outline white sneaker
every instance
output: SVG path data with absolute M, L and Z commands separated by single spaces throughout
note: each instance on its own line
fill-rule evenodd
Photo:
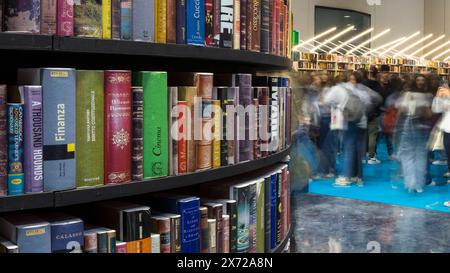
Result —
M 371 158 L 368 160 L 368 164 L 371 165 L 377 165 L 381 163 L 382 162 L 375 158 Z
M 442 166 L 447 165 L 447 161 L 439 160 L 435 160 L 437 161 L 433 161 L 432 164 L 436 166 Z
M 416 192 L 420 194 L 424 192 L 424 190 L 422 189 L 417 189 Z
M 339 187 L 347 187 L 351 186 L 353 182 L 349 179 L 348 178 L 340 177 L 341 178 L 337 178 L 335 182 L 334 186 Z
M 450 178 L 450 172 L 448 172 L 444 174 L 443 177 L 446 178 Z

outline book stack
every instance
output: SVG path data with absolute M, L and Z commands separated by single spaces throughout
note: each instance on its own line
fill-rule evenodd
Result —
M 268 169 L 258 171 L 244 177 L 200 185 L 200 191 L 194 189 L 199 196 L 191 195 L 194 188 L 183 190 L 186 195 L 170 193 L 160 193 L 136 198 L 133 203 L 126 201 L 110 201 L 90 204 L 85 207 L 72 208 L 70 214 L 58 212 L 41 212 L 36 214 L 8 214 L 0 217 L 0 253 L 137 253 L 269 253 L 283 242 L 288 235 L 290 227 L 290 177 L 288 165 L 280 163 Z
M 142 0 L 136 1 L 126 0 L 4 0 L 4 6 L 0 8 L 4 16 L 0 17 L 5 32 L 27 33 L 105 39 L 131 40 L 144 42 L 182 44 L 227 48 L 253 51 L 287 57 L 292 56 L 292 27 L 293 23 L 292 0 Z

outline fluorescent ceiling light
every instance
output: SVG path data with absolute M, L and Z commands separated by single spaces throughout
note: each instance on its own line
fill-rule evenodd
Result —
M 432 37 L 433 37 L 433 34 L 430 34 L 414 43 L 401 50 L 397 53 L 394 56 L 394 58 L 401 55 L 411 49 L 427 40 Z
M 350 31 L 354 29 L 354 26 L 350 26 L 352 27 L 347 28 L 330 38 L 325 40 L 325 41 L 314 48 L 313 49 L 312 51 L 314 52 L 318 49 L 327 44 L 333 41 L 342 36 Z
M 403 38 L 398 39 L 382 45 L 374 49 L 371 49 L 364 54 L 365 55 L 370 55 L 371 53 L 375 53 L 381 51 L 379 50 L 385 49 L 385 48 L 397 43 L 407 38 L 405 37 L 401 37 Z
M 391 29 L 387 29 L 382 32 L 378 34 L 364 42 L 357 46 L 351 50 L 347 51 L 347 55 L 352 53 L 366 45 L 375 40 L 376 40 L 391 31 L 389 30 Z
M 447 42 L 437 47 L 431 51 L 423 55 L 422 58 L 423 59 L 431 55 L 439 50 L 444 47 L 448 45 L 449 43 L 450 45 L 450 41 L 447 41 Z
M 450 49 L 447 50 L 439 54 L 432 59 L 434 61 L 445 55 L 450 52 Z
M 334 27 L 330 29 L 325 31 L 326 32 L 321 33 L 310 39 L 301 43 L 295 47 L 294 46 L 294 51 L 298 50 L 299 48 L 312 42 L 314 42 L 313 41 L 325 36 L 330 33 L 331 33 L 337 30 L 337 27 Z
M 380 54 L 380 56 L 382 56 L 393 50 L 399 46 L 403 44 L 417 36 L 420 35 L 420 31 L 418 31 L 405 39 L 395 44 Z
M 419 53 L 423 51 L 425 49 L 436 43 L 444 38 L 445 38 L 446 35 L 443 35 L 425 45 L 417 50 L 410 55 L 414 56 Z
M 354 41 L 370 33 L 375 29 L 373 28 L 371 28 L 359 34 L 344 42 L 340 45 L 331 50 L 330 53 L 336 52 L 338 50 L 349 44 Z

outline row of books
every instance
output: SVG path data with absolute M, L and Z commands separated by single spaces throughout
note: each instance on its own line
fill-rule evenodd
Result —
M 229 48 L 254 51 L 283 56 L 291 56 L 293 14 L 292 9 L 292 0 L 141 0 L 137 1 L 125 0 L 6 0 L 3 8 L 4 14 L 4 30 L 10 32 L 38 33 L 51 35 L 130 40 L 159 43 L 172 43 Z
M 200 193 L 201 198 L 193 196 L 170 193 L 160 193 L 138 198 L 137 204 L 126 200 L 101 202 L 78 208 L 72 208 L 65 212 L 39 212 L 35 214 L 9 214 L 0 216 L 0 253 L 59 253 L 63 252 L 110 253 L 269 253 L 281 243 L 289 234 L 290 222 L 290 186 L 288 165 L 281 163 L 268 169 L 256 172 L 248 177 L 200 185 L 200 189 L 187 189 L 189 195 L 194 192 Z
M 290 145 L 291 131 L 290 127 L 291 91 L 288 78 L 234 74 L 149 72 L 79 70 L 64 68 L 44 68 L 40 69 L 18 69 L 18 86 L 0 85 L 0 163 L 0 196 L 68 190 L 80 187 L 91 187 L 179 175 L 218 168 L 267 157 L 284 149 Z

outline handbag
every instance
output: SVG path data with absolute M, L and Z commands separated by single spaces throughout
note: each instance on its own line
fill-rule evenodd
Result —
M 345 123 L 344 114 L 342 110 L 340 108 L 336 107 L 332 107 L 331 112 L 331 120 L 330 129 L 333 130 L 344 130 L 345 128 Z
M 439 126 L 435 126 L 431 132 L 428 144 L 428 149 L 431 151 L 436 151 L 445 150 L 444 143 L 444 133 L 440 128 L 439 130 Z

